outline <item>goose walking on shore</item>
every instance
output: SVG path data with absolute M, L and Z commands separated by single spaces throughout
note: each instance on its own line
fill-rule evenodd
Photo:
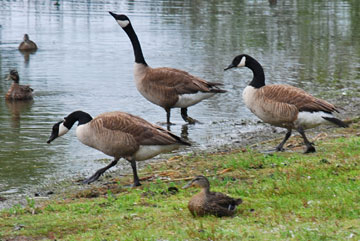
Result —
M 209 82 L 178 69 L 164 67 L 160 68 L 151 68 L 146 62 L 143 55 L 140 43 L 129 19 L 126 15 L 119 15 L 109 12 L 126 33 L 130 39 L 133 47 L 135 57 L 134 76 L 135 83 L 138 90 L 147 100 L 163 108 L 166 112 L 167 124 L 171 124 L 170 119 L 170 112 L 172 108 L 181 108 L 181 115 L 184 121 L 188 122 L 189 124 L 193 124 L 197 121 L 187 115 L 187 108 L 196 104 L 203 100 L 211 97 L 218 93 L 223 93 L 227 91 L 219 88 L 222 84 L 221 83 Z
M 133 172 L 134 181 L 132 186 L 141 186 L 137 172 L 136 161 L 143 161 L 151 158 L 161 153 L 169 152 L 183 145 L 190 146 L 188 142 L 166 130 L 156 125 L 150 123 L 139 117 L 126 113 L 118 111 L 102 113 L 93 119 L 88 113 L 81 111 L 75 111 L 53 126 L 51 135 L 47 143 L 51 143 L 55 139 L 65 134 L 71 129 L 75 122 L 79 122 L 76 131 L 76 137 L 84 144 L 100 151 L 107 155 L 114 157 L 114 160 L 107 166 L 98 170 L 94 175 L 84 181 L 85 185 L 95 181 L 107 170 L 113 166 L 115 166 L 121 157 L 130 162 Z
M 324 100 L 314 97 L 300 88 L 294 87 L 289 85 L 281 84 L 265 85 L 265 77 L 263 69 L 259 62 L 247 54 L 242 54 L 235 57 L 232 62 L 225 70 L 237 67 L 247 67 L 251 69 L 253 73 L 253 78 L 249 85 L 243 91 L 243 99 L 247 108 L 264 122 L 274 126 L 286 128 L 287 132 L 284 139 L 276 148 L 277 151 L 284 151 L 283 146 L 292 134 L 292 129 L 296 129 L 302 137 L 306 146 L 305 153 L 316 152 L 314 145 L 307 138 L 304 130 L 309 129 L 324 124 L 333 124 L 342 127 L 348 127 L 348 125 L 334 116 L 333 112 L 339 112 L 338 108 L 334 105 Z

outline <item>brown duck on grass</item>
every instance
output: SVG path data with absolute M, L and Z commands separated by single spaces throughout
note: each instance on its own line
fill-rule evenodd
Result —
M 11 86 L 5 96 L 5 99 L 10 101 L 17 100 L 32 100 L 33 98 L 33 89 L 28 85 L 20 85 L 19 83 L 19 79 L 20 79 L 17 71 L 15 70 L 11 70 L 9 74 L 7 79 L 9 80 L 13 80 L 13 82 Z
M 236 206 L 242 203 L 242 199 L 238 198 L 239 199 L 232 198 L 222 193 L 216 192 L 210 192 L 210 184 L 208 180 L 205 176 L 199 176 L 196 177 L 187 184 L 182 188 L 197 187 L 202 188 L 201 192 L 200 192 L 192 197 L 188 204 L 188 208 L 194 217 L 195 216 L 214 215 L 220 217 L 226 216 L 230 216 L 234 215 L 236 210 Z
M 31 39 L 30 41 L 28 34 L 25 34 L 23 39 L 24 41 L 20 43 L 19 47 L 18 48 L 19 50 L 24 51 L 33 51 L 37 50 L 38 47 L 37 46 Z

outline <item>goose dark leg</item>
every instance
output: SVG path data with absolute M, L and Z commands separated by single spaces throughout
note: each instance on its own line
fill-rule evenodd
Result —
M 127 160 L 131 163 L 131 168 L 132 166 L 134 180 L 133 187 L 140 186 L 141 186 L 141 184 L 139 180 L 138 173 L 137 175 L 136 161 L 134 160 L 129 161 L 130 160 Z
M 188 116 L 187 112 L 187 108 L 181 108 L 181 115 L 184 121 L 189 122 L 187 123 L 192 124 L 199 123 L 199 121 Z
M 95 181 L 107 170 L 112 167 L 116 165 L 119 159 L 114 159 L 109 165 L 96 171 L 96 173 L 89 178 L 83 181 L 83 184 L 89 184 Z
M 276 148 L 277 151 L 284 151 L 284 150 L 283 146 L 290 137 L 292 132 L 292 131 L 293 130 L 289 129 L 285 136 L 285 138 L 283 140 Z
M 166 123 L 169 129 L 170 124 L 171 125 L 172 125 L 174 124 L 170 122 L 171 110 L 170 108 L 165 108 L 167 121 Z
M 312 153 L 316 152 L 315 148 L 311 142 L 309 141 L 305 135 L 304 129 L 301 127 L 300 127 L 297 129 L 298 131 L 301 135 L 304 140 L 305 146 L 306 144 L 306 149 L 304 153 Z

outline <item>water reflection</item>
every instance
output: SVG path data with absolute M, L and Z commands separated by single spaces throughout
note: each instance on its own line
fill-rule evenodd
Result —
M 209 81 L 222 82 L 228 93 L 213 97 L 189 109 L 189 115 L 194 116 L 204 124 L 191 126 L 185 125 L 178 111 L 173 111 L 172 120 L 177 125 L 171 126 L 171 131 L 192 141 L 196 148 L 207 149 L 214 146 L 244 141 L 247 145 L 246 133 L 263 128 L 241 102 L 241 92 L 252 77 L 251 71 L 224 73 L 223 69 L 237 54 L 246 53 L 255 57 L 264 67 L 267 83 L 288 83 L 304 89 L 315 95 L 343 106 L 351 105 L 350 99 L 360 96 L 360 35 L 359 2 L 354 0 L 332 1 L 277 1 L 276 6 L 270 1 L 231 0 L 195 1 L 163 0 L 159 1 L 84 1 L 61 1 L 59 6 L 54 5 L 54 1 L 0 1 L 0 77 L 15 67 L 36 91 L 34 102 L 28 105 L 12 106 L 0 97 L 0 143 L 0 192 L 24 192 L 34 185 L 42 183 L 46 180 L 78 175 L 86 176 L 104 165 L 95 160 L 104 158 L 103 154 L 81 145 L 73 136 L 73 131 L 53 145 L 46 144 L 52 125 L 74 110 L 83 110 L 95 116 L 106 111 L 120 110 L 137 115 L 153 123 L 163 121 L 164 114 L 162 109 L 148 102 L 137 92 L 133 79 L 133 52 L 127 37 L 107 12 L 111 11 L 128 14 L 139 37 L 148 63 L 153 67 L 165 66 L 182 69 Z M 24 55 L 16 49 L 25 31 L 37 44 L 39 48 L 36 54 Z M 0 96 L 5 96 L 9 83 L 0 79 Z
M 6 100 L 6 105 L 11 116 L 11 126 L 13 130 L 18 130 L 20 129 L 20 125 L 21 113 L 27 113 L 29 112 L 34 101 L 33 100 L 27 101 L 16 101 Z
M 24 59 L 25 67 L 28 67 L 29 62 L 30 58 L 30 55 L 34 54 L 36 51 L 37 50 L 31 50 L 23 51 L 19 50 L 22 55 L 23 55 Z

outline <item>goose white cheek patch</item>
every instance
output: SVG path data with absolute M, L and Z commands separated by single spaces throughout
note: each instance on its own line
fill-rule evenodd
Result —
M 127 20 L 117 20 L 117 22 L 122 28 L 126 27 L 129 23 L 129 21 Z
M 65 134 L 70 130 L 62 124 L 64 123 L 61 123 L 59 126 L 59 131 L 58 135 L 59 137 Z
M 246 58 L 247 57 L 243 57 L 237 67 L 244 67 L 245 66 Z

